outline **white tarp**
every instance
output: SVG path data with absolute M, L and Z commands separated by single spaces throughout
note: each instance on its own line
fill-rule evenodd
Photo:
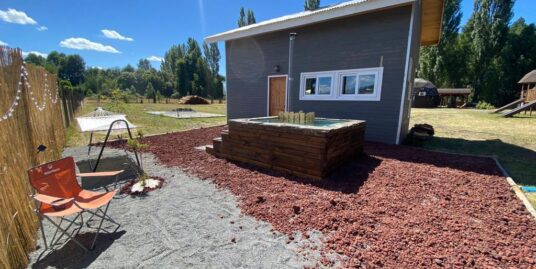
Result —
M 113 116 L 95 117 L 80 117 L 76 118 L 76 119 L 81 130 L 81 132 L 104 131 L 108 131 L 111 123 L 117 120 L 123 120 L 127 121 L 130 128 L 136 128 L 136 126 L 131 123 L 127 120 L 125 115 L 111 115 Z M 126 124 L 123 122 L 116 122 L 111 130 L 115 130 L 114 131 L 126 129 Z

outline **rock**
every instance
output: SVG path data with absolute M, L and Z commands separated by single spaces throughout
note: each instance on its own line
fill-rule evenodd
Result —
M 434 258 L 434 263 L 439 266 L 443 267 L 444 266 L 444 262 L 443 259 L 440 259 L 436 258 L 435 260 Z

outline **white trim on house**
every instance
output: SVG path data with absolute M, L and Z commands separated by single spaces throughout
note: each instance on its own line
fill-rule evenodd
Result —
M 349 16 L 358 14 L 367 13 L 383 9 L 396 7 L 417 1 L 415 0 L 352 0 L 324 8 L 313 11 L 305 11 L 285 16 L 242 27 L 221 33 L 206 37 L 204 42 L 211 43 L 235 39 L 276 31 L 292 28 L 325 21 Z
M 302 101 L 319 101 L 317 100 L 326 101 L 381 101 L 381 95 L 384 67 L 376 67 L 374 68 L 348 69 L 344 70 L 323 71 L 317 72 L 304 72 L 300 74 L 300 91 L 299 100 Z M 359 94 L 359 77 L 366 75 L 375 75 L 374 90 L 373 94 Z M 347 76 L 350 75 L 356 77 L 355 93 L 351 95 L 342 95 L 342 76 Z M 327 77 L 331 77 L 331 90 L 329 95 L 318 94 L 318 82 L 320 77 Z M 306 79 L 315 77 L 317 80 L 315 95 L 305 95 Z
M 286 78 L 285 83 L 286 83 L 285 88 L 285 112 L 288 104 L 288 96 L 287 92 L 288 88 L 288 75 L 286 74 L 282 74 L 284 75 L 269 75 L 267 78 L 267 114 L 265 115 L 269 116 L 270 110 L 270 79 L 273 78 L 284 77 Z
M 409 70 L 410 66 L 411 50 L 413 38 L 413 28 L 415 12 L 416 7 L 414 3 L 412 9 L 408 38 L 407 51 L 405 64 L 405 68 L 403 82 L 403 89 L 401 97 L 398 126 L 397 130 L 397 134 L 395 144 L 400 144 L 400 134 L 402 125 L 404 108 L 404 104 L 406 92 L 407 91 Z

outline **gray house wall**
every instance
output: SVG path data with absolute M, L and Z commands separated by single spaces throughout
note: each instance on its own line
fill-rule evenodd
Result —
M 411 113 L 411 101 L 413 88 L 413 84 L 415 79 L 416 74 L 416 70 L 419 62 L 420 42 L 421 32 L 421 19 L 422 15 L 421 10 L 422 7 L 419 0 L 418 4 L 413 5 L 413 21 L 411 44 L 409 55 L 407 79 L 404 83 L 406 84 L 405 95 L 404 99 L 402 101 L 402 109 L 400 130 L 399 134 L 398 142 L 401 143 L 408 133 L 409 128 L 409 124 Z
M 397 134 L 399 130 L 407 130 L 407 126 L 400 128 L 399 125 L 402 91 L 405 80 L 409 28 L 412 14 L 412 5 L 407 5 L 377 12 L 359 15 L 267 34 L 227 41 L 226 49 L 228 115 L 229 119 L 266 116 L 268 104 L 267 93 L 268 76 L 288 74 L 288 41 L 290 31 L 298 34 L 295 41 L 293 83 L 291 91 L 291 111 L 315 111 L 318 117 L 359 119 L 367 121 L 366 140 L 390 143 L 397 143 Z M 310 72 L 379 67 L 383 56 L 384 71 L 380 101 L 335 101 L 299 100 L 300 76 L 302 72 Z M 274 70 L 276 64 L 280 69 L 279 73 Z

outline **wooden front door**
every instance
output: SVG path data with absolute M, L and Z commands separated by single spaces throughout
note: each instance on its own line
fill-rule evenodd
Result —
M 286 87 L 287 78 L 284 76 L 280 77 L 270 77 L 269 80 L 269 116 L 277 116 L 280 111 L 285 111 Z

